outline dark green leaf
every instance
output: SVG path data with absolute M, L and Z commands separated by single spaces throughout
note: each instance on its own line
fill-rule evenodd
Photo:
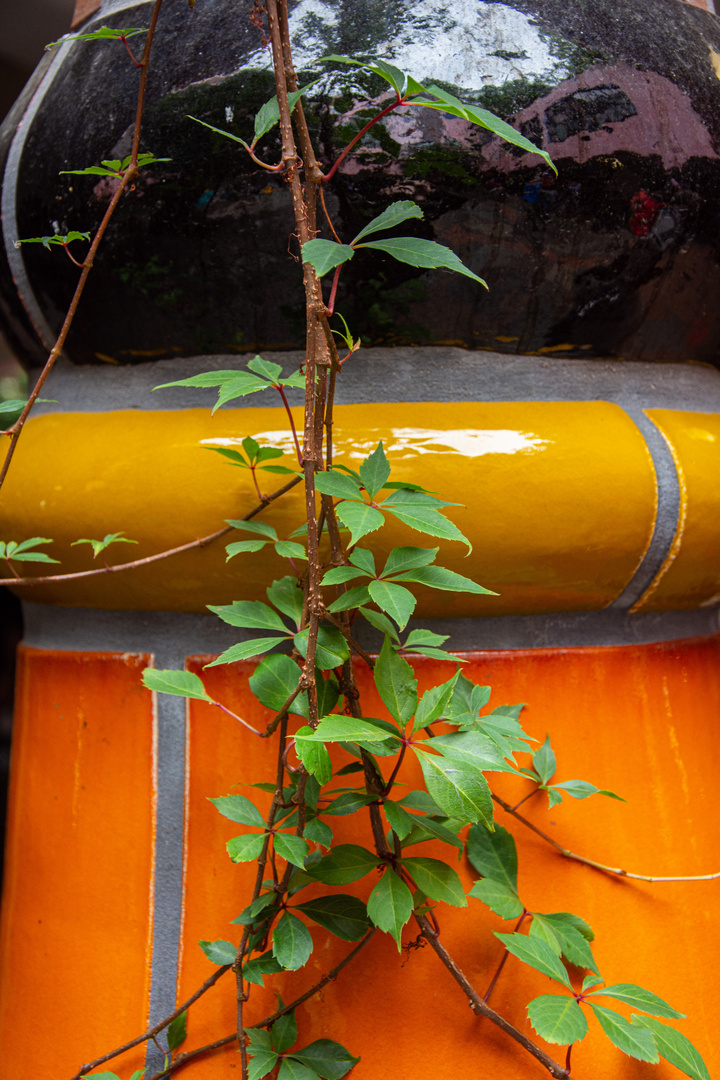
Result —
M 457 272 L 474 280 L 487 288 L 486 282 L 464 265 L 457 255 L 449 248 L 436 242 L 415 237 L 402 237 L 371 241 L 356 246 L 378 250 L 390 255 L 399 261 L 413 266 L 425 268 L 441 268 Z
M 417 204 L 409 200 L 402 200 L 390 204 L 382 213 L 370 221 L 356 236 L 352 241 L 353 245 L 362 238 L 371 234 L 393 228 L 404 221 L 413 218 L 420 219 L 424 217 L 423 212 Z
M 685 1015 L 674 1009 L 660 997 L 642 987 L 632 984 L 613 984 L 588 996 L 607 996 L 625 1003 L 631 1007 L 655 1016 L 670 1018 L 684 1018 Z
M 302 736 L 314 734 L 310 727 L 302 727 L 296 734 L 295 751 L 308 772 L 315 777 L 321 785 L 327 784 L 332 777 L 332 764 L 328 751 L 323 743 L 307 740 Z
M 383 613 L 362 607 L 358 612 L 374 627 L 397 643 L 399 643 L 399 640 L 396 629 L 392 623 Z
M 222 966 L 230 965 L 234 963 L 237 955 L 237 947 L 225 940 L 218 940 L 213 942 L 207 941 L 200 941 L 199 944 L 201 949 L 212 963 Z
M 509 952 L 525 963 L 570 989 L 571 985 L 566 969 L 556 954 L 546 942 L 538 939 L 528 937 L 520 933 L 506 934 L 495 932 L 495 936 L 504 943 Z
M 349 554 L 350 562 L 369 575 L 374 577 L 376 574 L 374 557 L 372 551 L 362 548 L 356 548 Z
M 185 697 L 212 702 L 213 700 L 206 692 L 200 678 L 196 675 L 188 671 L 158 670 L 151 668 L 146 668 L 143 672 L 142 680 L 144 685 L 152 691 L 163 693 L 170 695 Z
M 413 901 L 410 889 L 392 869 L 388 867 L 379 882 L 372 891 L 368 900 L 367 909 L 368 916 L 377 927 L 383 931 L 390 933 L 396 942 L 399 952 L 401 947 L 401 931 L 412 915 Z
M 332 269 L 352 259 L 355 253 L 353 248 L 347 245 L 319 238 L 315 238 L 304 243 L 302 247 L 302 261 L 311 264 L 314 268 L 317 275 L 321 278 Z
M 402 847 L 410 847 L 417 843 L 421 843 L 431 839 L 436 839 L 453 847 L 461 854 L 464 849 L 463 843 L 452 830 L 430 816 L 416 817 L 409 815 L 413 823 L 412 831 L 402 840 Z M 443 820 L 450 822 L 452 820 L 447 818 Z M 402 810 L 402 806 L 395 808 Z M 459 828 L 465 824 L 461 822 Z
M 339 938 L 346 941 L 356 941 L 362 938 L 370 926 L 365 905 L 362 901 L 350 895 L 337 893 L 329 896 L 318 897 L 297 906 L 305 915 Z
M 265 834 L 249 834 L 236 837 L 227 842 L 226 848 L 231 859 L 235 863 L 252 861 L 259 856 L 266 838 Z
M 309 853 L 308 842 L 301 837 L 296 835 L 280 832 L 276 832 L 274 836 L 274 848 L 277 855 L 303 870 L 305 861 Z
M 278 898 L 276 893 L 272 892 L 262 894 L 249 904 L 239 916 L 232 920 L 232 924 L 236 924 L 248 926 L 252 926 L 263 921 L 269 917 L 270 909 L 277 906 Z
M 209 799 L 222 815 L 232 821 L 249 826 L 254 826 L 265 829 L 265 822 L 259 810 L 249 799 L 239 794 Z
M 261 1029 L 251 1029 L 248 1031 L 249 1041 L 248 1051 L 252 1055 L 248 1067 L 248 1074 L 249 1080 L 259 1080 L 273 1070 L 278 1060 L 278 1055 L 273 1051 L 269 1033 Z
M 312 876 L 329 885 L 342 885 L 350 883 L 365 876 L 379 864 L 378 857 L 370 851 L 357 845 L 348 844 L 335 846 L 327 856 L 323 858 L 311 868 Z
M 632 1025 L 647 1029 L 652 1033 L 658 1053 L 671 1064 L 683 1072 L 694 1080 L 710 1080 L 710 1074 L 700 1054 L 689 1040 L 679 1032 L 655 1019 L 646 1016 L 632 1015 L 631 1019 Z
M 384 486 L 390 475 L 390 466 L 387 460 L 381 440 L 374 452 L 361 463 L 359 473 L 363 486 L 372 500 Z
M 313 948 L 311 935 L 300 919 L 286 911 L 281 917 L 273 932 L 273 954 L 281 965 L 288 970 L 296 970 L 304 966 L 311 954 Z
M 392 829 L 401 841 L 405 839 L 416 825 L 416 819 L 397 803 L 387 798 L 382 805 L 389 823 Z
M 459 877 L 456 871 L 445 863 L 439 860 L 420 857 L 403 858 L 403 863 L 424 894 L 434 899 L 458 907 L 467 907 L 467 900 Z
M 345 1075 L 361 1058 L 353 1056 L 340 1043 L 326 1039 L 321 1039 L 313 1042 L 301 1050 L 294 1052 L 293 1057 L 305 1064 L 325 1080 L 341 1080 Z
M 492 833 L 482 826 L 473 825 L 468 832 L 467 843 L 467 852 L 470 862 L 481 875 L 505 884 L 512 892 L 517 893 L 517 880 L 518 864 L 516 844 L 512 834 L 502 826 L 497 825 Z
M 274 1050 L 279 1054 L 281 1054 L 290 1049 L 297 1039 L 297 1024 L 295 1018 L 294 1010 L 280 1017 L 271 1027 L 269 1032 Z M 282 1000 L 280 1000 L 278 1005 L 283 1006 Z
M 653 1033 L 648 1029 L 631 1024 L 615 1011 L 591 1003 L 591 1008 L 603 1030 L 613 1044 L 629 1056 L 638 1060 L 653 1063 L 658 1063 L 659 1057 Z
M 360 608 L 364 604 L 370 603 L 370 598 L 367 586 L 357 586 L 350 589 L 327 606 L 327 610 L 333 613 L 356 608 Z
M 326 848 L 330 848 L 333 841 L 333 832 L 329 826 L 323 821 L 316 817 L 309 817 L 305 824 L 304 834 L 305 838 L 314 843 L 321 845 Z M 316 750 L 319 744 L 314 744 Z M 328 782 L 324 779 L 323 783 Z
M 250 689 L 257 699 L 266 707 L 276 712 L 280 710 L 289 697 L 296 688 L 300 677 L 300 671 L 296 663 L 289 656 L 282 654 L 275 654 L 264 659 L 249 678 Z
M 301 1062 L 294 1057 L 289 1056 L 282 1059 L 278 1073 L 277 1080 L 318 1080 L 318 1076 L 315 1071 L 307 1067 Z
M 403 726 L 412 718 L 418 703 L 417 684 L 411 665 L 396 653 L 388 637 L 386 636 L 373 673 L 376 687 L 383 702 L 392 716 Z
M 187 1010 L 184 1010 L 180 1015 L 174 1018 L 169 1025 L 167 1029 L 167 1035 L 168 1049 L 170 1054 L 180 1047 L 187 1037 Z
M 368 794 L 364 791 L 356 790 L 341 793 L 323 812 L 327 815 L 334 816 L 346 816 L 356 812 L 376 800 L 374 796 Z
M 253 146 L 279 122 L 280 116 L 277 95 L 261 107 L 254 120 L 254 135 Z M 311 83 L 287 95 L 288 107 L 291 114 L 300 98 L 315 83 Z
M 543 995 L 530 1003 L 527 1008 L 529 1020 L 540 1037 L 551 1043 L 563 1045 L 570 1045 L 583 1039 L 588 1030 L 586 1018 L 577 1002 L 572 997 L 551 995 Z
M 267 974 L 277 973 L 283 970 L 270 951 L 269 951 L 243 965 L 242 972 L 245 980 L 259 986 L 264 987 L 263 976 Z
M 297 627 L 301 619 L 303 600 L 303 593 L 295 577 L 289 575 L 280 579 L 276 579 L 266 591 L 266 595 L 275 608 L 294 621 Z
M 329 670 L 341 666 L 349 657 L 349 646 L 340 631 L 332 627 L 320 626 L 318 630 L 315 661 L 318 668 L 322 670 Z M 304 659 L 307 655 L 309 630 L 305 629 L 294 636 L 294 644 Z
M 189 114 L 186 114 L 188 118 L 192 120 L 196 123 L 212 131 L 217 134 L 222 136 L 243 146 L 245 149 L 249 150 L 250 148 L 246 141 L 240 137 L 201 120 L 196 117 Z
M 323 586 L 346 583 L 359 577 L 366 576 L 365 572 L 353 566 L 341 566 L 329 570 L 324 576 L 321 582 Z
M 441 757 L 419 752 L 418 755 L 428 791 L 431 796 L 448 817 L 457 818 L 465 822 L 483 822 L 488 828 L 493 828 L 492 801 L 488 786 L 482 774 L 459 768 L 456 764 Z
M 523 912 L 524 908 L 516 893 L 506 885 L 490 878 L 485 878 L 475 883 L 468 895 L 478 898 L 502 919 L 518 918 Z
M 369 582 L 367 589 L 371 598 L 381 610 L 388 614 L 397 624 L 400 630 L 404 629 L 416 605 L 415 597 L 408 589 L 390 582 L 379 580 Z

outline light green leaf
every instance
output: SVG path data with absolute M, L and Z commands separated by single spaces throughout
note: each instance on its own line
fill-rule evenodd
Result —
M 494 595 L 498 594 L 477 584 L 470 579 L 442 567 L 434 566 L 426 566 L 413 571 L 409 571 L 396 578 L 397 581 L 413 581 L 440 590 L 476 594 Z
M 327 784 L 332 777 L 332 763 L 328 752 L 323 742 L 315 742 L 302 738 L 303 734 L 312 733 L 312 729 L 308 727 L 302 727 L 296 735 L 295 751 L 308 772 L 316 777 L 317 781 L 322 785 Z
M 464 849 L 463 843 L 453 831 L 440 822 L 429 816 L 416 817 L 410 816 L 414 826 L 411 831 L 402 841 L 402 846 L 407 847 L 433 839 L 436 839 L 453 847 L 459 852 L 459 859 Z M 453 828 L 462 828 L 463 822 L 458 823 L 446 818 L 444 820 L 451 824 Z M 384 805 L 388 805 L 387 801 Z
M 392 623 L 384 614 L 364 607 L 360 607 L 358 612 L 374 627 L 384 634 L 391 638 L 391 640 L 399 644 L 399 640 L 395 626 Z
M 631 1020 L 633 1025 L 648 1029 L 652 1033 L 658 1053 L 671 1064 L 683 1072 L 693 1080 L 710 1080 L 710 1074 L 700 1054 L 689 1040 L 681 1033 L 657 1020 L 633 1014 Z
M 334 847 L 329 854 L 311 867 L 308 872 L 314 877 L 328 885 L 342 885 L 350 883 L 365 876 L 379 864 L 379 859 L 374 853 L 357 845 L 347 844 Z
M 302 869 L 304 868 L 305 860 L 309 853 L 309 847 L 307 841 L 301 837 L 291 834 L 280 832 L 275 832 L 273 842 L 276 854 L 288 862 Z
M 243 146 L 246 150 L 250 150 L 248 143 L 240 137 L 201 120 L 198 118 L 189 114 L 186 114 L 188 118 L 192 120 L 196 123 L 222 136 Z
M 394 502 L 390 505 L 382 503 L 382 508 L 395 516 L 398 520 L 419 532 L 445 539 L 457 540 L 467 545 L 469 554 L 472 549 L 472 545 L 456 526 L 438 511 L 430 507 L 416 505 L 411 502 L 405 503 Z M 400 491 L 395 494 L 394 499 L 405 493 Z
M 389 823 L 399 840 L 403 840 L 410 834 L 417 823 L 417 819 L 412 816 L 402 807 L 392 800 L 386 799 L 382 805 Z
M 277 1080 L 318 1080 L 318 1074 L 313 1070 L 307 1067 L 301 1062 L 294 1057 L 289 1056 L 282 1059 L 278 1073 Z
M 328 611 L 335 613 L 342 611 L 361 607 L 363 605 L 371 602 L 370 595 L 367 586 L 357 586 L 351 588 L 341 595 L 334 601 L 326 606 Z
M 248 1051 L 252 1055 L 248 1067 L 248 1080 L 260 1080 L 274 1069 L 279 1057 L 273 1050 L 269 1033 L 261 1029 L 248 1029 L 249 1042 Z
M 380 528 L 384 523 L 384 515 L 377 509 L 363 502 L 342 501 L 336 508 L 336 515 L 343 525 L 347 526 L 351 533 L 351 544 L 355 544 L 364 536 Z
M 315 238 L 304 243 L 302 247 L 302 261 L 313 266 L 317 275 L 321 278 L 332 269 L 352 259 L 355 253 L 353 248 L 347 245 L 319 238 Z
M 476 281 L 486 288 L 486 282 L 464 265 L 457 255 L 449 248 L 436 242 L 415 237 L 403 237 L 372 241 L 357 245 L 357 248 L 368 248 L 378 250 L 390 255 L 399 261 L 414 266 L 424 268 L 440 268 L 457 272 Z
M 266 590 L 266 594 L 271 603 L 283 614 L 291 618 L 299 627 L 302 612 L 303 598 L 303 592 L 294 576 L 288 575 L 272 582 L 271 586 Z
M 563 1045 L 570 1045 L 583 1039 L 587 1033 L 588 1028 L 586 1019 L 578 1003 L 572 998 L 565 996 L 543 995 L 531 1002 L 527 1008 L 529 1019 L 538 1035 L 548 1042 Z
M 546 942 L 535 938 L 531 938 L 519 933 L 507 934 L 495 932 L 495 936 L 504 943 L 509 952 L 525 963 L 571 990 L 571 985 L 566 969 L 556 954 Z
M 487 783 L 481 773 L 469 771 L 444 758 L 416 751 L 419 759 L 429 794 L 448 817 L 457 818 L 465 822 L 483 823 L 489 828 L 493 828 L 493 815 L 492 800 Z
M 226 562 L 238 554 L 245 553 L 253 553 L 263 549 L 269 541 L 257 539 L 255 540 L 239 541 L 226 545 Z
M 273 954 L 281 965 L 288 970 L 296 970 L 304 966 L 312 952 L 313 945 L 311 935 L 302 921 L 286 911 L 281 917 L 273 932 Z
M 239 794 L 207 799 L 219 810 L 220 814 L 232 821 L 245 825 L 258 827 L 265 830 L 265 822 L 259 810 L 249 799 Z
M 372 500 L 384 486 L 390 475 L 390 466 L 387 460 L 381 440 L 374 452 L 362 462 L 358 471 L 363 485 Z
M 552 785 L 548 793 L 550 795 L 552 791 L 560 790 L 565 792 L 572 797 L 576 799 L 583 799 L 597 793 L 621 801 L 625 801 L 622 797 L 608 790 L 600 789 L 587 782 L 578 780 L 571 780 Z
M 392 574 L 400 574 L 419 567 L 424 567 L 433 562 L 440 548 L 423 548 L 407 546 L 393 549 L 390 553 L 385 564 L 381 577 L 385 578 Z M 447 640 L 447 636 L 437 635 L 429 631 L 417 630 L 412 633 L 429 635 L 438 641 L 426 641 L 425 644 L 437 644 Z
M 227 842 L 226 847 L 231 860 L 236 863 L 253 861 L 260 855 L 266 838 L 266 834 L 262 833 L 260 834 L 249 834 L 236 837 Z
M 505 884 L 490 878 L 485 878 L 475 883 L 468 895 L 478 898 L 502 919 L 518 918 L 523 912 L 524 908 L 516 893 Z
M 409 888 L 389 866 L 383 876 L 372 891 L 368 900 L 367 908 L 368 916 L 377 927 L 393 937 L 400 952 L 402 927 L 409 921 L 413 910 L 413 899 Z
M 83 33 L 72 35 L 65 35 L 61 38 L 46 45 L 45 48 L 47 50 L 66 42 L 76 40 L 89 41 L 96 40 L 129 38 L 138 34 L 147 34 L 147 28 L 138 28 L 116 29 L 104 26 L 99 29 L 91 32 Z M 115 1074 L 110 1073 L 106 1074 L 94 1074 L 95 1077 L 104 1076 L 114 1076 Z
M 251 691 L 261 704 L 275 712 L 279 711 L 298 685 L 300 674 L 300 670 L 295 662 L 288 656 L 284 654 L 275 654 L 264 659 L 249 678 L 249 686 Z
M 346 816 L 364 808 L 376 800 L 373 795 L 368 795 L 365 790 L 344 791 L 338 796 L 331 803 L 323 812 L 327 816 Z M 333 792 L 327 792 L 328 796 Z
M 625 1003 L 631 1007 L 655 1016 L 670 1018 L 684 1018 L 685 1015 L 674 1009 L 660 997 L 642 987 L 632 984 L 614 984 L 587 996 L 607 996 Z
M 463 730 L 445 735 L 434 737 L 430 745 L 447 759 L 452 760 L 461 767 L 483 772 L 487 771 L 516 772 L 513 768 L 506 764 L 503 753 L 488 736 L 478 730 Z
M 276 96 L 262 106 L 255 117 L 253 146 L 279 122 L 280 117 L 278 100 Z M 301 96 L 315 84 L 314 82 L 304 86 L 296 91 L 287 94 L 289 112 L 292 114 Z
M 318 743 L 335 742 L 380 742 L 392 737 L 391 733 L 384 730 L 366 719 L 358 719 L 348 716 L 336 714 L 332 714 L 322 719 L 315 730 L 304 726 L 295 735 L 296 742 L 314 742 Z
M 305 548 L 301 545 L 292 541 L 280 540 L 274 545 L 276 553 L 283 558 L 306 560 L 307 556 Z
M 591 1003 L 591 1008 L 603 1030 L 613 1044 L 630 1057 L 655 1064 L 659 1062 L 659 1057 L 653 1033 L 648 1029 L 631 1024 L 615 1011 Z
M 341 1080 L 345 1075 L 360 1059 L 351 1055 L 340 1043 L 326 1039 L 315 1041 L 304 1048 L 293 1053 L 293 1057 L 305 1064 L 325 1080 Z
M 296 906 L 308 917 L 336 936 L 346 941 L 356 941 L 361 939 L 370 927 L 365 904 L 354 896 L 338 893 L 332 895 L 318 897 Z
M 255 657 L 267 652 L 280 643 L 283 639 L 276 636 L 265 638 L 256 638 L 242 642 L 225 650 L 217 659 L 209 663 L 204 667 L 212 667 L 224 664 L 237 662 Z
M 538 750 L 532 755 L 533 766 L 543 784 L 547 784 L 556 771 L 556 760 L 555 755 L 551 747 L 549 735 L 546 735 L 546 740 Z
M 222 940 L 217 940 L 213 942 L 205 941 L 199 941 L 200 947 L 211 962 L 221 966 L 232 965 L 235 961 L 237 954 L 237 947 L 228 941 Z
M 207 694 L 200 678 L 193 673 L 187 671 L 165 670 L 157 670 L 150 667 L 143 670 L 142 680 L 144 686 L 152 691 L 172 695 L 202 700 L 213 703 L 213 699 Z
M 390 582 L 379 580 L 369 581 L 367 590 L 371 598 L 381 610 L 388 614 L 397 624 L 400 630 L 404 629 L 416 605 L 415 596 L 407 589 Z
M 94 558 L 113 543 L 126 543 L 137 544 L 138 542 L 124 536 L 122 532 L 118 532 L 111 534 L 106 534 L 103 540 L 87 539 L 83 538 L 73 542 L 71 546 L 88 543 L 92 546 Z
M 266 523 L 258 521 L 227 520 L 227 524 L 236 529 L 253 533 L 267 538 L 273 541 L 278 539 L 276 530 L 271 526 Z
M 430 724 L 445 715 L 447 707 L 454 691 L 455 685 L 459 676 L 459 669 L 451 679 L 426 691 L 419 700 L 412 729 L 413 733 Z
M 208 605 L 208 609 L 214 613 L 224 622 L 233 626 L 250 629 L 259 629 L 269 631 L 276 631 L 289 636 L 289 630 L 276 611 L 261 601 L 235 601 L 231 604 L 219 606 Z
M 390 204 L 382 213 L 374 218 L 357 234 L 352 242 L 353 246 L 364 237 L 377 232 L 393 228 L 404 221 L 413 218 L 420 219 L 424 216 L 423 212 L 417 204 L 409 200 L 402 200 Z
M 455 870 L 442 861 L 423 857 L 403 858 L 403 863 L 423 893 L 433 899 L 459 907 L 467 907 L 467 900 L 459 876 Z
M 353 478 L 336 469 L 315 473 L 315 486 L 317 491 L 336 498 L 355 500 L 361 499 L 360 486 Z
M 530 936 L 544 936 L 552 946 L 554 940 L 557 944 L 558 950 L 571 964 L 588 969 L 599 975 L 589 942 L 594 937 L 590 928 L 582 919 L 569 913 L 558 913 L 544 914 L 534 913 L 530 931 Z M 545 935 L 544 930 L 549 930 L 550 935 Z
M 403 726 L 412 718 L 418 703 L 417 684 L 411 665 L 396 653 L 388 637 L 386 636 L 373 673 L 375 684 L 381 698 L 390 713 L 399 724 Z

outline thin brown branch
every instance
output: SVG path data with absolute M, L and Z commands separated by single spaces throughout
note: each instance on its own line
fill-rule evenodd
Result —
M 565 857 L 609 874 L 630 879 L 652 882 L 705 881 L 720 879 L 720 872 L 704 875 L 658 876 L 644 875 L 630 872 L 622 868 L 612 867 L 577 854 L 564 847 L 518 812 L 496 794 L 492 793 L 492 799 L 507 812 L 548 843 Z
M 517 1028 L 495 1011 L 485 1002 L 466 977 L 440 941 L 427 918 L 421 915 L 415 915 L 416 919 L 424 936 L 440 959 L 443 965 L 458 984 L 467 998 L 473 1011 L 477 1016 L 486 1018 L 495 1024 L 541 1063 L 556 1080 L 569 1080 L 569 1074 L 566 1069 L 551 1058 Z
M 36 384 L 20 416 L 10 429 L 10 443 L 0 473 L 0 489 L 4 483 L 20 437 L 28 417 L 43 386 L 61 353 L 74 318 L 98 249 L 117 206 L 126 188 L 133 183 L 138 174 L 138 155 L 150 54 L 158 18 L 163 0 L 155 0 L 152 14 L 139 67 L 141 68 L 137 100 L 135 122 L 130 160 L 114 193 L 91 244 L 88 254 L 82 265 L 82 269 L 76 288 L 59 334 Z
M 126 563 L 66 574 L 50 575 L 41 577 L 0 579 L 0 585 L 29 585 L 44 584 L 74 580 L 135 569 L 196 548 L 202 548 L 233 531 L 233 526 L 226 526 L 219 530 L 201 538 L 162 552 Z M 302 476 L 296 476 L 282 487 L 264 498 L 262 502 L 240 520 L 250 520 L 265 509 L 268 505 L 290 490 L 302 480 Z

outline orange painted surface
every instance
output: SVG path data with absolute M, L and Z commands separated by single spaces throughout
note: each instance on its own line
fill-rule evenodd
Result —
M 584 802 L 569 800 L 549 812 L 541 795 L 524 804 L 526 816 L 566 846 L 593 859 L 640 873 L 660 875 L 699 874 L 720 870 L 716 830 L 720 807 L 720 740 L 716 729 L 720 698 L 720 637 L 645 646 L 471 654 L 466 673 L 493 686 L 492 704 L 529 702 L 522 719 L 527 730 L 541 741 L 550 729 L 560 765 L 555 780 L 585 779 L 625 796 L 627 804 L 596 796 Z M 720 906 L 720 883 L 649 883 L 618 879 L 568 861 L 520 825 L 513 827 L 520 853 L 520 893 L 531 911 L 572 911 L 588 920 L 596 932 L 595 956 L 607 983 L 634 982 L 654 991 L 690 1017 L 676 1024 L 701 1050 L 712 1075 L 720 1069 L 714 1002 L 707 989 L 720 961 L 716 924 Z M 317 1000 L 297 1010 L 302 1043 L 333 1036 L 362 1057 L 352 1080 L 472 1080 L 485 1075 L 511 1080 L 547 1075 L 541 1066 L 487 1023 L 477 1021 L 429 948 L 397 952 L 392 942 L 378 934 L 362 955 Z M 222 851 L 226 841 L 244 830 L 218 815 L 207 798 L 228 794 L 269 775 L 270 749 L 216 709 L 192 701 L 189 755 L 189 841 L 179 1001 L 189 995 L 214 969 L 197 946 L 198 939 L 240 939 L 231 921 L 245 906 L 253 874 L 250 866 L 233 865 Z M 512 929 L 471 897 L 468 912 L 438 905 L 443 940 L 469 977 L 483 993 L 503 952 L 491 931 Z M 681 1075 L 665 1063 L 655 1066 L 630 1060 L 610 1045 L 590 1017 L 590 1034 L 573 1051 L 573 1076 L 580 1080 L 670 1080 Z M 248 1023 L 274 1011 L 276 985 L 287 1001 L 328 971 L 352 946 L 313 931 L 317 947 L 305 970 L 281 979 L 268 978 L 265 992 L 254 987 L 246 1011 Z M 524 1008 L 538 994 L 561 992 L 555 984 L 510 957 L 492 1000 L 493 1006 L 532 1036 Z M 234 988 L 229 974 L 197 1005 L 189 1024 L 188 1049 L 234 1030 Z M 268 717 L 245 688 L 250 664 L 205 672 L 206 687 L 251 722 L 261 725 Z M 185 1076 L 212 1080 L 239 1075 L 239 1057 L 231 1048 L 188 1067 Z M 338 838 L 370 845 L 369 829 L 360 816 L 331 819 Z M 426 659 L 417 665 L 422 688 L 448 677 L 449 666 Z M 527 792 L 526 781 L 498 776 L 491 785 L 513 802 Z M 359 673 L 368 715 L 383 715 L 363 673 Z M 376 879 L 373 875 L 343 889 L 366 897 Z M 424 844 L 411 853 L 442 857 L 451 849 Z M 476 876 L 464 859 L 459 868 L 467 888 Z M 402 780 L 415 784 L 420 770 L 405 769 Z M 547 1046 L 558 1061 L 565 1050 Z M 511 823 L 498 809 L 499 823 Z
M 4 1080 L 35 1077 L 66 1080 L 85 1062 L 144 1030 L 148 1008 L 153 829 L 153 720 L 150 695 L 140 687 L 140 673 L 148 657 L 21 649 L 15 725 L 0 950 L 0 1077 Z M 128 1075 L 144 1063 L 144 1053 L 135 1051 L 124 1060 Z

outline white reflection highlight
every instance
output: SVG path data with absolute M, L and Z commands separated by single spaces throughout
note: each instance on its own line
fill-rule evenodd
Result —
M 545 449 L 551 442 L 530 432 L 525 432 L 513 429 L 456 429 L 444 430 L 409 427 L 393 428 L 385 444 L 386 453 L 397 458 L 408 458 L 444 450 L 466 457 L 479 457 L 490 454 L 506 454 L 532 453 Z M 337 450 L 352 458 L 363 459 L 375 449 L 383 433 L 378 428 L 372 437 L 370 431 L 363 439 L 342 437 L 335 442 Z M 266 441 L 291 453 L 295 450 L 292 435 L 284 430 L 268 430 L 252 435 L 257 440 Z M 242 437 L 204 439 L 201 445 L 231 447 L 241 444 Z

